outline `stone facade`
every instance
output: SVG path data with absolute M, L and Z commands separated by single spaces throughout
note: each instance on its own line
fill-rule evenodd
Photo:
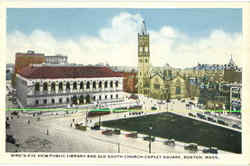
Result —
M 100 75 L 97 75 L 92 71 L 89 73 L 93 73 L 90 78 L 88 74 L 86 77 L 77 77 L 72 76 L 72 78 L 68 77 L 60 78 L 39 78 L 39 75 L 35 78 L 30 78 L 25 75 L 21 73 L 17 75 L 17 96 L 20 100 L 23 105 L 27 107 L 32 106 L 32 107 L 37 106 L 37 107 L 44 106 L 57 105 L 80 104 L 97 103 L 114 102 L 123 100 L 123 77 L 118 75 L 111 75 L 114 73 L 109 73 L 111 76 L 105 75 L 101 78 Z M 85 67 L 82 67 L 82 71 L 84 71 Z M 104 72 L 111 72 L 109 70 Z M 96 68 L 91 69 L 95 70 Z

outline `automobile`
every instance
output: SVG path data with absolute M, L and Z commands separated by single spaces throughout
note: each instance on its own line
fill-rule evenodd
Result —
M 144 138 L 143 136 L 143 140 L 148 141 L 150 141 L 151 138 L 151 142 L 154 142 L 155 141 L 155 137 L 150 136 L 152 137 L 150 138 L 149 136 L 145 136 Z
M 211 148 L 206 148 L 201 151 L 204 153 L 208 153 L 217 154 L 218 152 L 218 148 L 214 147 L 209 147 Z
M 190 101 L 189 103 L 188 101 L 189 105 L 194 105 L 194 103 Z
M 6 142 L 14 144 L 16 144 L 16 139 L 11 135 L 6 135 Z
M 222 125 L 228 126 L 228 124 L 223 120 L 217 120 L 217 124 L 218 123 Z
M 209 116 L 207 120 L 212 122 L 216 122 L 216 120 L 210 117 Z
M 152 105 L 151 110 L 157 110 L 157 107 L 153 106 Z
M 164 144 L 172 146 L 175 146 L 175 140 L 173 139 L 168 139 L 164 141 Z
M 113 134 L 120 135 L 121 133 L 120 129 L 114 129 L 113 132 Z
M 11 113 L 11 115 L 16 116 L 19 114 L 17 111 L 15 111 Z
M 237 129 L 241 129 L 241 127 L 239 125 L 235 124 L 233 124 L 232 127 Z
M 100 125 L 95 125 L 90 128 L 93 130 L 100 130 Z
M 113 131 L 109 129 L 102 131 L 102 134 L 105 135 L 111 136 L 113 133 Z
M 192 113 L 188 113 L 188 115 L 192 117 L 197 117 Z
M 9 129 L 10 127 L 10 125 L 7 121 L 6 123 L 6 129 Z
M 138 99 L 138 96 L 134 94 L 133 94 L 128 98 L 131 99 Z
M 203 113 L 209 115 L 211 114 L 209 111 L 207 111 L 205 112 Z
M 137 132 L 134 132 L 126 134 L 126 137 L 137 138 L 138 137 L 138 133 Z
M 201 119 L 207 120 L 206 116 L 200 113 L 197 113 L 197 117 L 199 117 Z
M 191 143 L 184 146 L 185 151 L 186 150 L 194 151 L 198 151 L 198 144 L 194 143 Z

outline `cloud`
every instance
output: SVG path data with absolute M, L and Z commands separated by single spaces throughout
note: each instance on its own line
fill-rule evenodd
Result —
M 101 28 L 97 36 L 81 36 L 79 40 L 68 39 L 60 40 L 56 39 L 52 34 L 38 29 L 27 35 L 19 31 L 8 34 L 7 39 L 7 63 L 14 62 L 16 52 L 25 52 L 28 50 L 35 50 L 35 52 L 45 53 L 47 55 L 51 55 L 60 54 L 67 55 L 70 63 L 95 64 L 103 62 L 113 65 L 120 65 L 137 66 L 137 34 L 140 30 L 141 24 L 143 18 L 138 14 L 121 13 L 113 18 L 109 26 Z M 151 62 L 153 66 L 161 66 L 167 63 L 175 67 L 188 67 L 197 65 L 197 63 L 220 64 L 226 64 L 229 60 L 229 55 L 232 54 L 237 64 L 242 66 L 241 50 L 242 40 L 242 33 L 227 33 L 220 29 L 216 29 L 210 33 L 210 35 L 199 39 L 195 38 L 195 39 L 169 25 L 165 25 L 159 31 L 151 30 L 149 31 L 150 37 L 150 42 Z

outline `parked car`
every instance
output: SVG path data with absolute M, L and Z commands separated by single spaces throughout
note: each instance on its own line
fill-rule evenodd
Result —
M 188 113 L 188 115 L 192 117 L 197 117 L 192 113 Z
M 152 108 L 151 106 L 151 110 L 157 110 L 157 107 L 153 106 Z
M 164 141 L 164 144 L 172 146 L 175 146 L 175 140 L 173 139 L 168 139 Z
M 218 123 L 222 125 L 228 126 L 228 124 L 223 120 L 217 120 L 217 124 Z
M 207 120 L 212 122 L 216 122 L 216 120 L 210 117 L 209 116 Z
M 114 129 L 113 132 L 113 134 L 120 135 L 121 133 L 120 129 Z
M 187 150 L 194 151 L 198 151 L 198 144 L 192 143 L 189 144 L 184 146 L 184 149 Z
M 113 134 L 112 130 L 108 129 L 103 131 L 102 132 L 103 135 L 108 135 L 109 136 Z
M 150 136 L 152 137 L 150 138 L 149 136 L 145 136 L 144 138 L 143 136 L 143 140 L 148 141 L 150 141 L 151 138 L 151 142 L 154 142 L 155 141 L 155 137 Z
M 209 115 L 211 114 L 209 111 L 207 111 L 205 112 L 203 113 Z
M 17 113 L 19 112 L 15 111 L 10 114 L 16 116 L 19 114 Z
M 232 127 L 237 129 L 241 129 L 241 127 L 239 125 L 235 124 L 233 124 Z
M 125 135 L 127 136 L 125 137 L 137 138 L 138 137 L 138 133 L 137 132 L 133 132 Z
M 16 139 L 11 135 L 6 135 L 6 142 L 14 144 L 16 144 Z
M 214 147 L 209 147 L 211 148 L 207 148 L 203 149 L 203 153 L 208 153 L 217 154 L 218 152 L 218 148 Z
M 206 116 L 200 113 L 197 113 L 197 117 L 199 117 L 201 119 L 207 120 Z
M 128 98 L 131 99 L 138 99 L 138 96 L 134 94 L 133 94 Z
M 93 130 L 100 130 L 100 125 L 95 125 L 90 128 Z

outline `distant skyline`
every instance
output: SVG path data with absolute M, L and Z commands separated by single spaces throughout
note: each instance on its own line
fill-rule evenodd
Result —
M 167 63 L 174 67 L 188 67 L 203 63 L 213 64 L 214 63 L 223 64 L 229 61 L 229 55 L 232 54 L 238 65 L 241 65 L 240 51 L 242 35 L 242 10 L 236 8 L 216 9 L 121 9 L 116 8 L 112 9 L 104 8 L 98 9 L 92 8 L 70 9 L 66 8 L 58 9 L 49 9 L 43 8 L 39 9 L 17 8 L 7 9 L 7 63 L 14 63 L 15 53 L 30 50 L 43 53 L 46 55 L 63 54 L 68 56 L 69 62 L 86 64 L 107 63 L 111 65 L 120 65 L 137 66 L 137 34 L 140 29 L 143 18 L 146 22 L 147 28 L 150 35 L 151 62 L 153 66 L 161 66 Z

